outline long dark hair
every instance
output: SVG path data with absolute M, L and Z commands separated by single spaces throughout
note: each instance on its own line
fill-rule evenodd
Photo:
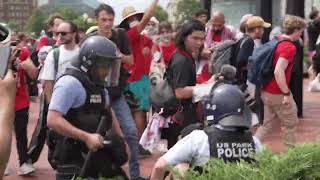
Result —
M 185 38 L 191 34 L 195 31 L 201 31 L 205 32 L 205 27 L 200 21 L 193 19 L 192 19 L 182 25 L 180 29 L 178 31 L 175 37 L 175 44 L 178 49 L 186 50 L 185 49 L 185 43 L 184 45 Z

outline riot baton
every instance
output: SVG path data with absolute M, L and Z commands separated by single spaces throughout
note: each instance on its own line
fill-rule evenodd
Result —
M 94 153 L 93 151 L 89 151 L 87 154 L 86 158 L 79 175 L 80 178 L 84 178 L 84 177 L 86 174 L 87 169 L 90 161 L 91 161 L 93 153 Z M 103 129 L 104 121 L 107 119 L 105 118 L 107 117 L 103 116 L 100 121 L 98 127 L 96 131 L 96 133 L 99 133 L 100 135 L 100 133 Z

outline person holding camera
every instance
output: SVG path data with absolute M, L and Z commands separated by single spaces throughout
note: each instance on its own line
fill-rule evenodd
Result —
M 17 84 L 16 83 L 17 91 L 16 89 L 15 109 L 15 113 L 14 128 L 16 136 L 17 148 L 19 158 L 20 166 L 18 173 L 20 175 L 28 175 L 35 171 L 31 161 L 27 153 L 28 150 L 27 129 L 29 114 L 29 103 L 28 86 L 26 80 L 26 75 L 33 79 L 37 78 L 38 73 L 38 69 L 35 67 L 30 58 L 30 52 L 26 46 L 25 41 L 26 36 L 21 33 L 17 36 L 21 39 L 18 40 L 19 42 L 15 48 L 12 51 L 10 62 L 12 62 L 12 67 Z

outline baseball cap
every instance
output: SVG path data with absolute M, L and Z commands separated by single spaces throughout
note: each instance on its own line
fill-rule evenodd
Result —
M 264 21 L 261 17 L 257 16 L 252 16 L 250 17 L 249 17 L 246 23 L 248 28 L 262 27 L 267 28 L 271 27 L 271 24 Z

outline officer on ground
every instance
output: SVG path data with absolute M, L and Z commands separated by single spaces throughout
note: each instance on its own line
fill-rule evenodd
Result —
M 175 166 L 183 163 L 187 163 L 196 166 L 202 165 L 208 162 L 210 158 L 221 158 L 229 162 L 239 161 L 241 159 L 248 161 L 253 160 L 256 150 L 261 146 L 257 140 L 252 137 L 252 134 L 249 129 L 251 126 L 251 115 L 250 110 L 246 107 L 244 97 L 240 89 L 236 86 L 217 82 L 211 90 L 210 94 L 204 102 L 205 113 L 205 117 L 208 123 L 208 127 L 203 130 L 195 130 L 176 143 L 168 152 L 158 159 L 152 171 L 151 179 L 162 179 L 164 175 L 165 171 L 168 166 Z
M 68 68 L 64 75 L 58 79 L 55 85 L 49 108 L 48 117 L 48 127 L 52 129 L 48 134 L 49 161 L 57 171 L 56 176 L 57 180 L 64 180 L 76 177 L 81 173 L 81 177 L 90 177 L 97 178 L 97 175 L 109 178 L 119 175 L 114 171 L 123 172 L 120 168 L 127 160 L 126 146 L 122 138 L 122 134 L 112 112 L 109 107 L 109 97 L 106 86 L 116 86 L 119 75 L 120 60 L 117 56 L 117 52 L 116 47 L 113 42 L 102 36 L 96 35 L 88 38 L 81 44 L 80 48 L 79 57 L 72 62 L 73 67 Z M 83 173 L 84 166 L 86 171 Z

